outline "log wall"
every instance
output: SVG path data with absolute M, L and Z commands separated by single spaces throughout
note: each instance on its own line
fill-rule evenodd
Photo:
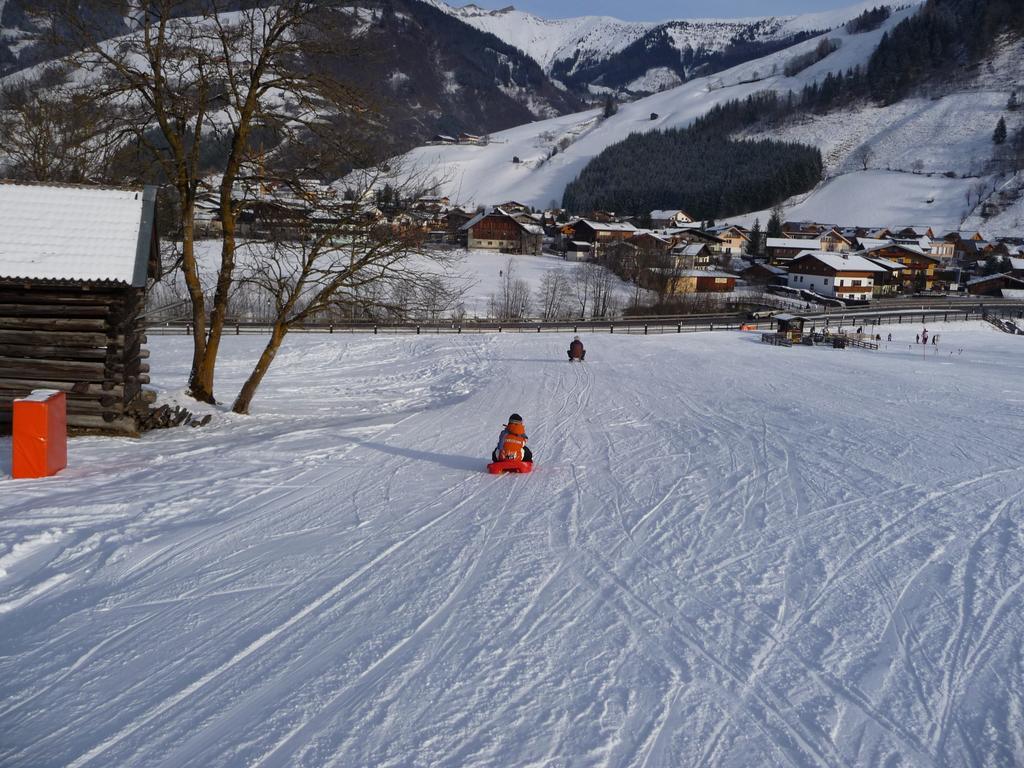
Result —
M 41 387 L 66 392 L 69 430 L 136 435 L 154 397 L 142 387 L 149 382 L 148 352 L 140 316 L 144 300 L 144 290 L 120 286 L 0 281 L 0 433 L 10 433 L 13 400 Z

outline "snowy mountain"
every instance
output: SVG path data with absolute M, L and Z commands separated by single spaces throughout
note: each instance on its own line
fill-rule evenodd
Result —
M 456 8 L 440 0 L 424 0 L 478 29 L 494 35 L 529 55 L 557 80 L 576 90 L 598 92 L 607 89 L 630 93 L 652 92 L 677 85 L 697 73 L 719 70 L 800 42 L 811 34 L 839 27 L 869 7 L 906 4 L 869 0 L 836 11 L 790 16 L 769 16 L 740 19 L 680 19 L 657 22 L 628 22 L 609 17 L 587 16 L 564 19 L 547 19 L 510 7 L 490 12 L 472 4 Z
M 840 42 L 840 48 L 823 60 L 788 78 L 783 71 L 787 62 L 795 56 L 815 50 L 819 39 L 811 38 L 792 47 L 736 66 L 709 77 L 696 78 L 685 84 L 620 106 L 618 112 L 605 120 L 598 109 L 519 126 L 493 135 L 489 147 L 422 147 L 408 154 L 411 167 L 432 168 L 444 192 L 461 201 L 487 204 L 512 199 L 540 206 L 561 200 L 564 189 L 593 157 L 609 146 L 623 140 L 633 133 L 687 126 L 714 105 L 769 89 L 785 93 L 826 76 L 867 62 L 883 34 L 915 11 L 909 8 L 896 12 L 875 31 L 854 35 L 841 30 L 828 34 Z
M 470 26 L 428 4 L 412 0 L 392 0 L 380 6 L 358 9 L 338 43 L 336 55 L 327 59 L 335 72 L 370 96 L 389 128 L 372 139 L 386 144 L 394 151 L 403 151 L 430 138 L 434 133 L 488 133 L 533 120 L 575 111 L 585 106 L 578 98 L 553 84 L 537 63 L 516 48 Z M 0 76 L 54 58 L 57 52 L 47 43 L 46 24 L 27 13 L 27 0 L 0 0 Z M 105 33 L 111 37 L 128 33 L 123 18 L 110 12 L 103 20 Z M 351 56 L 350 50 L 355 44 L 372 55 Z

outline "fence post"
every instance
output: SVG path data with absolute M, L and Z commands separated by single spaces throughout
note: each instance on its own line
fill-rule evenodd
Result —
M 646 323 L 644 326 L 644 335 L 648 335 L 648 326 Z
M 680 321 L 677 325 L 677 333 L 681 333 L 682 331 L 682 324 Z
M 417 325 L 416 328 L 416 334 L 419 335 L 421 331 L 421 329 L 419 325 Z
M 613 334 L 614 332 L 614 325 L 610 324 L 610 333 Z
M 238 323 L 237 322 L 235 328 L 236 336 L 240 334 L 240 327 Z
M 190 324 L 186 324 L 185 329 L 185 334 L 188 335 L 192 335 L 191 325 Z

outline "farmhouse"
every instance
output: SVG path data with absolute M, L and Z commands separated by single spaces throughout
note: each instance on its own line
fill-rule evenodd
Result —
M 835 227 L 834 227 L 821 235 L 820 239 L 821 245 L 821 250 L 829 252 L 844 252 L 852 250 L 853 246 L 853 239 L 846 236 Z
M 474 249 L 495 250 L 506 253 L 539 255 L 542 251 L 543 237 L 543 229 L 536 225 L 524 224 L 499 208 L 492 211 L 480 213 L 461 227 L 467 233 L 467 248 Z
M 1 182 L 0 193 L 0 431 L 11 430 L 12 401 L 39 387 L 64 391 L 67 399 L 68 428 L 137 436 L 141 419 L 147 415 L 154 396 L 142 389 L 149 381 L 141 316 L 148 281 L 159 274 L 159 252 L 155 222 L 156 188 L 129 189 Z
M 772 286 L 787 286 L 788 273 L 785 269 L 760 262 L 757 262 L 743 271 L 741 275 L 747 282 L 753 285 Z
M 811 291 L 819 295 L 846 300 L 869 301 L 872 297 L 875 277 L 886 269 L 859 255 L 808 251 L 801 254 L 792 261 L 788 281 L 790 287 Z
M 690 270 L 706 269 L 710 266 L 711 258 L 711 251 L 705 243 L 685 243 L 672 248 L 671 255 L 674 266 L 679 269 Z

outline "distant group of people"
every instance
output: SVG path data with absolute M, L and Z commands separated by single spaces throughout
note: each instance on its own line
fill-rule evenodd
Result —
M 916 335 L 914 343 L 928 345 L 929 334 L 927 329 L 923 329 L 921 333 Z M 937 345 L 939 334 L 934 334 L 931 338 L 931 344 L 936 347 Z

